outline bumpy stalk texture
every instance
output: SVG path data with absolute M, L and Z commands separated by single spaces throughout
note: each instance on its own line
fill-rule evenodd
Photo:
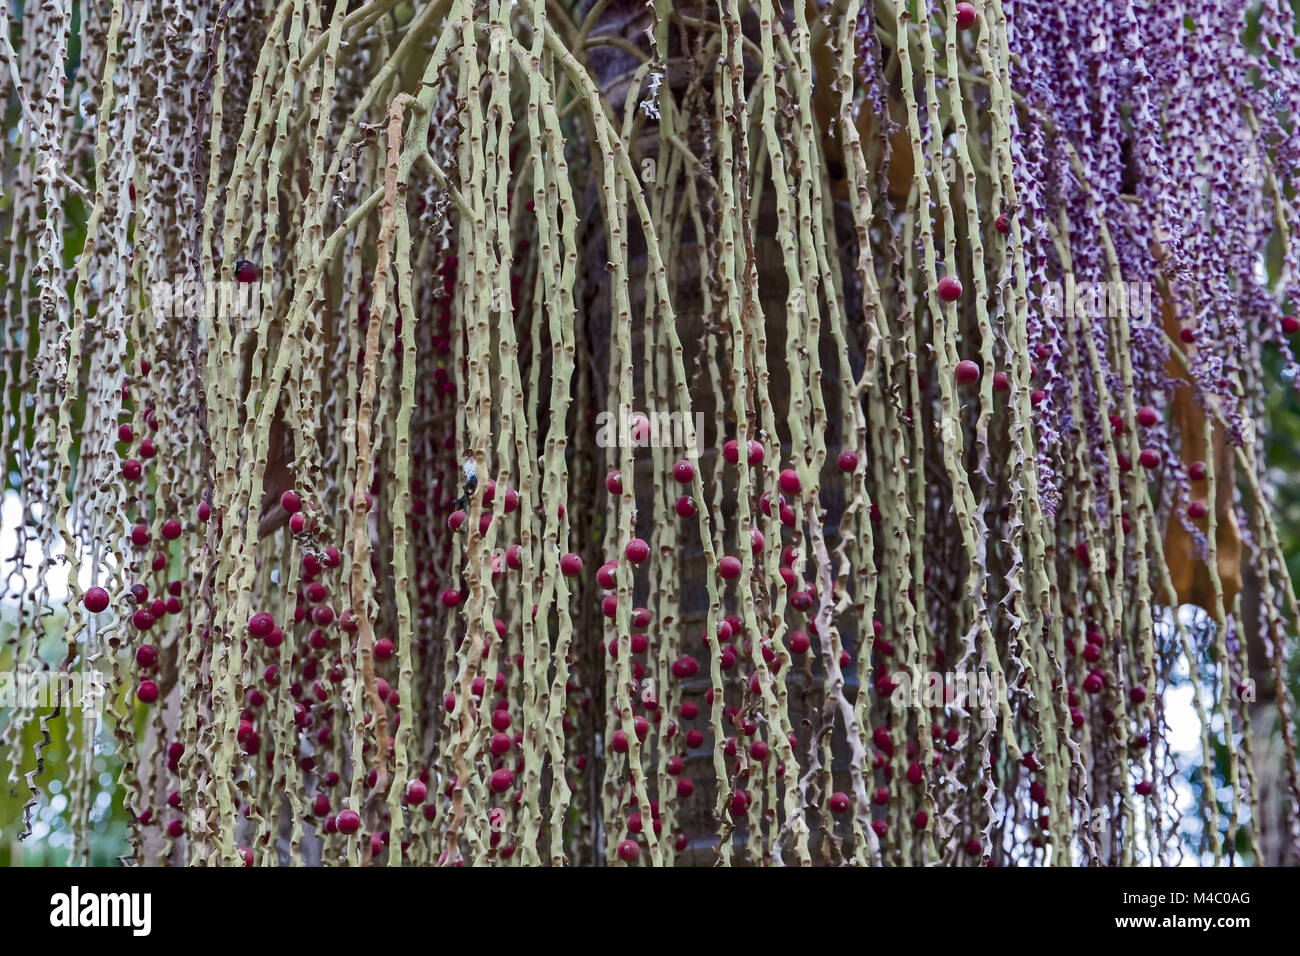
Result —
M 6 457 L 0 578 L 0 666 L 65 691 L 0 699 L 2 771 L 19 809 L 5 836 L 53 841 L 87 864 L 111 814 L 127 821 L 110 854 L 143 865 L 1148 865 L 1300 862 L 1293 653 L 1300 617 L 1263 450 L 1268 394 L 1300 382 L 1293 344 L 1300 249 L 1300 34 L 1287 0 L 1145 3 L 1134 0 L 823 0 L 280 2 L 207 6 L 164 1 L 0 3 L 0 94 L 5 100 L 0 424 Z

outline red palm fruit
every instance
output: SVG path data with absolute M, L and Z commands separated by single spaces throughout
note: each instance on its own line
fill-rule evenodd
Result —
M 698 661 L 692 656 L 686 655 L 673 661 L 671 668 L 673 675 L 679 679 L 687 679 L 698 673 Z
M 83 605 L 88 612 L 98 613 L 108 609 L 110 602 L 110 596 L 106 590 L 97 586 L 88 589 L 83 596 Z
M 637 716 L 634 720 L 634 732 L 639 742 L 644 742 L 649 730 L 649 724 L 645 717 Z
M 873 732 L 873 741 L 876 747 L 888 756 L 892 756 L 894 747 L 892 739 L 888 728 L 884 727 L 877 727 Z

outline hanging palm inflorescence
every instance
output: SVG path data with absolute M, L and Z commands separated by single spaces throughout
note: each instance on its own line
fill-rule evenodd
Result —
M 0 736 L 22 835 L 48 802 L 53 751 L 77 862 L 109 797 L 130 822 L 127 856 L 140 863 L 654 863 L 1044 864 L 1297 859 L 1299 790 L 1288 668 L 1298 614 L 1260 453 L 1268 351 L 1295 377 L 1289 287 L 1300 266 L 1300 38 L 1287 0 L 1162 3 L 1114 0 L 566 3 L 449 0 L 195 5 L 164 0 L 56 1 L 2 9 L 4 221 L 5 667 L 103 687 L 102 722 L 79 727 L 77 698 L 15 699 Z M 1188 687 L 1200 747 L 1190 763 L 1170 743 L 1170 687 Z M 1256 768 L 1250 720 L 1259 700 L 1272 702 L 1280 748 Z M 1262 799 L 1285 808 L 1261 851 Z

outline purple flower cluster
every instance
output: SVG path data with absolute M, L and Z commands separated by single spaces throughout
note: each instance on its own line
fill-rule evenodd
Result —
M 1119 397 L 1131 390 L 1133 406 L 1165 407 L 1174 386 L 1166 368 L 1171 359 L 1164 312 L 1172 311 L 1171 336 L 1186 351 L 1198 402 L 1227 421 L 1230 439 L 1241 442 L 1253 413 L 1240 396 L 1244 366 L 1265 342 L 1280 343 L 1295 364 L 1279 330 L 1284 307 L 1265 268 L 1274 219 L 1300 227 L 1300 127 L 1300 65 L 1296 61 L 1296 23 L 1289 4 L 1280 1 L 1210 0 L 1188 8 L 1175 4 L 1137 4 L 1130 0 L 1079 0 L 1068 7 L 1043 0 L 1006 0 L 1012 88 L 1020 96 L 1010 116 L 1030 306 L 1028 340 L 1044 399 L 1035 407 L 1044 495 L 1054 499 L 1057 478 L 1078 440 L 1097 448 L 1111 417 L 1125 414 Z M 1127 309 L 1127 370 L 1119 365 L 1121 322 L 1113 308 L 1056 315 L 1042 291 L 1069 273 L 1075 283 L 1150 289 L 1151 309 Z M 1172 459 L 1175 443 L 1162 424 L 1144 431 L 1143 441 Z M 1300 275 L 1300 243 L 1286 243 L 1285 269 Z M 1102 461 L 1095 476 L 1102 508 L 1109 477 Z M 1258 16 L 1258 38 L 1247 44 L 1248 17 Z M 1093 367 L 1099 368 L 1105 388 L 1099 394 Z M 1073 421 L 1073 408 L 1080 408 L 1086 420 Z

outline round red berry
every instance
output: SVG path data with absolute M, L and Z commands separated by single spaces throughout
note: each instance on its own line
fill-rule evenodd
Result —
M 625 547 L 625 554 L 629 561 L 635 564 L 638 564 L 646 560 L 649 555 L 650 549 L 648 544 L 643 539 L 637 538 L 632 538 Z
M 88 612 L 98 613 L 108 609 L 110 602 L 110 596 L 106 590 L 97 586 L 88 589 L 83 596 L 83 605 Z
M 962 294 L 962 285 L 960 281 L 954 277 L 949 276 L 945 276 L 938 281 L 937 290 L 940 299 L 946 302 L 953 302 L 959 299 Z

